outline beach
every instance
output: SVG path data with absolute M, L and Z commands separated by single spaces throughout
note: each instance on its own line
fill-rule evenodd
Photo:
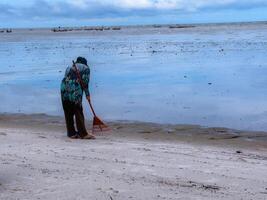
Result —
M 263 22 L 255 23 L 209 24 L 184 26 L 172 25 L 113 27 L 47 29 L 15 29 L 8 33 L 4 31 L 0 33 L 0 59 L 2 63 L 0 74 L 0 200 L 50 199 L 71 200 L 75 199 L 84 200 L 124 200 L 128 199 L 141 200 L 160 199 L 217 200 L 267 200 L 267 78 L 267 24 Z M 60 95 L 60 84 L 66 69 L 79 55 L 87 58 L 91 71 L 90 84 L 91 100 L 98 116 L 108 124 L 110 130 L 97 135 L 96 140 L 71 139 L 67 137 Z M 93 119 L 85 98 L 83 106 L 86 120 Z M 92 121 L 86 121 L 87 130 L 91 129 Z
M 112 129 L 97 136 L 97 140 L 71 140 L 65 136 L 65 126 L 63 117 L 53 117 L 42 114 L 36 115 L 24 115 L 20 114 L 12 115 L 6 114 L 0 116 L 0 150 L 1 154 L 0 161 L 0 199 L 10 200 L 37 199 L 112 199 L 116 200 L 135 199 L 244 199 L 251 199 L 264 200 L 267 196 L 267 151 L 266 133 L 260 132 L 245 132 L 222 128 L 213 128 L 185 125 L 164 125 L 148 123 L 120 121 L 107 123 Z M 86 123 L 89 129 L 91 122 Z

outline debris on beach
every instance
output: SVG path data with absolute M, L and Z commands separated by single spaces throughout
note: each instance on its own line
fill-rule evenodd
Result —
M 177 29 L 175 28 L 179 29 L 188 28 L 193 28 L 196 26 L 186 25 L 172 25 L 168 27 L 171 29 Z
M 11 29 L 2 29 L 1 28 L 0 33 L 6 33 L 4 32 L 8 33 L 12 33 L 14 31 Z
M 113 27 L 112 30 L 121 30 L 121 28 L 119 27 Z
M 0 132 L 0 136 L 6 136 L 8 135 L 4 132 Z
M 153 25 L 153 28 L 161 28 L 163 26 L 161 25 Z
M 218 190 L 221 188 L 215 185 L 204 185 L 203 183 L 202 187 L 203 189 L 208 190 Z
M 60 26 L 56 28 L 52 28 L 51 31 L 54 32 L 63 32 L 78 31 L 101 31 L 116 30 L 121 30 L 121 27 L 106 27 L 102 26 L 98 27 L 82 27 L 76 28 L 64 27 L 60 27 Z

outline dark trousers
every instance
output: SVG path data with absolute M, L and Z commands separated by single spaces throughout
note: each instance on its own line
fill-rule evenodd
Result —
M 62 101 L 65 117 L 66 122 L 67 132 L 68 137 L 71 137 L 77 134 L 81 137 L 83 137 L 87 135 L 88 134 L 86 129 L 84 121 L 84 117 L 82 105 L 79 105 L 69 101 Z M 75 130 L 74 123 L 74 115 L 75 117 L 76 125 L 78 132 Z

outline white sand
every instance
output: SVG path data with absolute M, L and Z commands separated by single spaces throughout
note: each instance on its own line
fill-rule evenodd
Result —
M 113 130 L 104 136 L 99 136 L 95 141 L 75 140 L 70 140 L 65 135 L 63 119 L 38 115 L 34 116 L 0 116 L 0 200 L 19 199 L 67 199 L 71 200 L 76 199 L 122 200 L 131 199 L 227 199 L 249 199 L 262 200 L 267 199 L 267 146 L 266 142 L 238 139 L 224 139 L 230 130 L 220 129 L 221 136 L 214 136 L 215 140 L 208 140 L 217 129 L 206 129 L 195 126 L 175 126 L 170 127 L 153 124 L 131 123 L 124 123 L 120 122 L 110 124 Z M 192 136 L 196 131 L 199 135 Z M 204 134 L 205 130 L 211 134 Z M 235 153 L 238 149 L 242 153 Z

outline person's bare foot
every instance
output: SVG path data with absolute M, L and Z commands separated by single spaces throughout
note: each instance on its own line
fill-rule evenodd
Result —
M 88 134 L 87 135 L 81 138 L 82 139 L 90 139 L 88 140 L 92 139 L 96 139 L 96 137 L 94 135 Z
M 71 139 L 79 139 L 80 138 L 79 135 L 74 135 L 69 137 Z

